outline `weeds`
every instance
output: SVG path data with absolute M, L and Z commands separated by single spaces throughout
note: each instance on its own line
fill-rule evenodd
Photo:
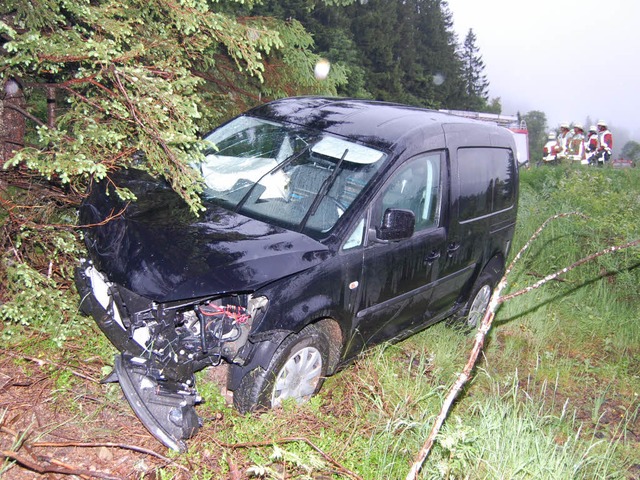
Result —
M 469 420 L 453 422 L 446 427 L 439 442 L 442 452 L 438 470 L 447 478 L 536 478 L 564 478 L 581 479 L 602 478 L 604 473 L 609 478 L 625 478 L 615 460 L 615 444 L 592 438 L 585 442 L 582 438 L 582 426 L 566 416 L 566 408 L 559 416 L 556 412 L 556 390 L 549 390 L 549 384 L 545 382 L 539 392 L 527 392 L 519 387 L 520 379 L 516 373 L 508 391 L 501 391 L 498 385 L 494 383 L 494 395 L 470 403 L 467 413 Z M 568 427 L 571 434 L 565 434 Z

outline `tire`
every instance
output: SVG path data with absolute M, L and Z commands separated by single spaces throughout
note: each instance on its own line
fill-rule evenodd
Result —
M 468 302 L 465 305 L 454 317 L 452 323 L 462 329 L 469 331 L 476 329 L 482 320 L 486 312 L 497 281 L 495 276 L 488 272 L 483 272 L 476 281 L 471 291 Z
M 266 369 L 257 367 L 245 375 L 233 395 L 233 400 L 235 408 L 242 413 L 263 409 L 279 407 L 284 400 L 292 399 L 299 403 L 303 403 L 309 400 L 321 387 L 327 371 L 329 348 L 329 338 L 323 329 L 314 325 L 310 325 L 297 334 L 290 334 L 275 351 Z

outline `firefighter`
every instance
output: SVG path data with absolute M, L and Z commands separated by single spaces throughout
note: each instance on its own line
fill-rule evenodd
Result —
M 599 165 L 602 165 L 610 160 L 612 152 L 613 144 L 613 139 L 612 134 L 609 130 L 607 124 L 604 120 L 600 120 L 597 124 L 598 132 L 598 154 L 597 156 Z
M 558 145 L 555 133 L 554 132 L 550 132 L 547 137 L 547 141 L 543 148 L 543 161 L 546 163 L 555 163 L 557 159 Z
M 582 162 L 585 158 L 585 146 L 584 142 L 585 138 L 584 133 L 584 128 L 582 124 L 575 122 L 573 128 L 573 134 L 570 139 L 568 144 L 567 153 L 568 158 L 573 161 L 577 161 Z
M 588 164 L 591 165 L 597 162 L 596 156 L 598 151 L 599 143 L 598 139 L 597 128 L 595 125 L 591 125 L 585 142 L 586 158 Z
M 571 132 L 568 123 L 562 123 L 560 126 L 560 132 L 557 137 L 558 151 L 557 156 L 557 160 L 560 162 L 567 158 L 569 141 L 571 137 Z

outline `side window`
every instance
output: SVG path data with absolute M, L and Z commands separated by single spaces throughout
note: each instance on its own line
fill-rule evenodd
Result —
M 514 183 L 516 176 L 516 168 L 513 153 L 510 149 L 485 147 L 483 148 L 462 148 L 458 150 L 458 178 L 460 191 L 459 212 L 460 221 L 464 221 L 486 215 L 511 207 L 515 200 L 515 192 Z
M 441 182 L 441 152 L 433 152 L 418 156 L 408 161 L 397 170 L 387 182 L 377 200 L 374 207 L 373 218 L 377 225 L 381 225 L 384 213 L 388 208 L 407 209 L 413 211 L 416 219 L 415 231 L 421 231 L 438 225 L 440 214 Z
M 342 248 L 346 250 L 358 247 L 362 245 L 363 243 L 365 227 L 365 221 L 363 217 L 358 223 L 350 235 L 347 239 Z

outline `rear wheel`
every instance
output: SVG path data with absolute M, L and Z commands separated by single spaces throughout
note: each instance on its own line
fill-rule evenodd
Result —
M 251 371 L 244 376 L 234 394 L 234 406 L 242 413 L 264 408 L 271 408 L 280 406 L 283 401 L 291 399 L 299 403 L 307 401 L 319 390 L 324 380 L 327 370 L 329 346 L 329 338 L 323 329 L 314 325 L 310 325 L 297 334 L 293 334 L 287 337 L 277 349 L 271 359 L 266 369 L 259 367 Z
M 487 284 L 483 284 L 476 294 L 471 303 L 466 319 L 466 324 L 470 327 L 475 328 L 482 320 L 486 312 L 492 293 L 492 287 Z
M 481 322 L 486 312 L 497 281 L 496 277 L 488 272 L 483 272 L 476 281 L 472 290 L 467 304 L 454 316 L 453 323 L 464 329 L 469 330 L 475 329 Z

